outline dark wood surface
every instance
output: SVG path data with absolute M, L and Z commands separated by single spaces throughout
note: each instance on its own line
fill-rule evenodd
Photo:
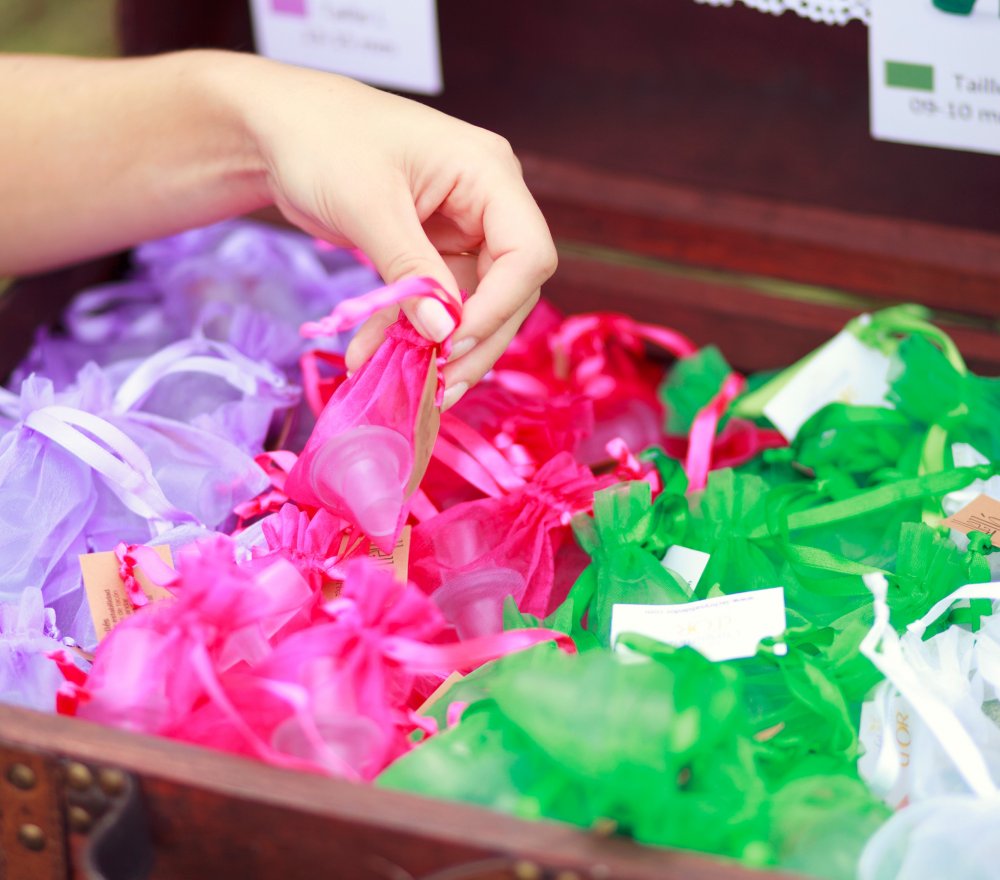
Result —
M 733 367 L 745 372 L 776 369 L 789 365 L 830 338 L 860 312 L 886 305 L 874 299 L 803 299 L 788 295 L 796 292 L 755 279 L 720 273 L 685 273 L 683 267 L 650 260 L 635 260 L 629 253 L 562 248 L 558 272 L 545 288 L 545 296 L 567 312 L 606 310 L 623 312 L 640 320 L 670 326 L 685 333 L 700 345 L 716 344 Z M 938 323 L 952 335 L 972 370 L 982 375 L 1000 375 L 1000 335 L 989 325 L 938 319 Z
M 1000 234 L 965 230 L 925 222 L 851 214 L 841 210 L 788 203 L 730 193 L 711 192 L 691 186 L 659 183 L 633 175 L 596 171 L 591 168 L 528 154 L 523 157 L 525 176 L 557 239 L 565 244 L 585 243 L 594 247 L 764 278 L 781 279 L 857 296 L 858 303 L 920 302 L 941 310 L 993 319 L 1000 317 Z M 615 290 L 614 277 L 601 276 L 610 294 Z
M 122 254 L 107 257 L 19 280 L 11 288 L 0 295 L 0 377 L 6 377 L 26 355 L 35 337 L 37 328 L 56 323 L 66 304 L 79 291 L 121 276 L 128 262 L 127 256 Z
M 657 182 L 670 182 L 711 192 L 750 194 L 777 202 L 829 207 L 852 214 L 873 215 L 1000 232 L 1000 157 L 880 142 L 868 135 L 867 29 L 859 23 L 834 28 L 787 14 L 777 17 L 741 7 L 715 9 L 687 0 L 509 0 L 501 5 L 465 0 L 439 0 L 445 92 L 429 102 L 445 111 L 505 134 L 519 151 Z M 123 49 L 130 54 L 198 46 L 252 50 L 253 40 L 246 0 L 173 0 L 170 4 L 120 0 Z
M 436 877 L 463 880 L 516 877 L 513 866 L 518 860 L 531 862 L 546 870 L 538 880 L 603 880 L 744 880 L 791 875 L 749 872 L 731 863 L 692 854 L 637 846 L 623 840 L 609 839 L 551 822 L 524 822 L 480 809 L 273 768 L 240 758 L 155 738 L 135 735 L 74 720 L 0 706 L 0 748 L 70 758 L 97 767 L 113 766 L 141 775 L 143 797 L 152 826 L 157 859 L 153 878 L 296 878 L 333 877 L 354 880 L 400 880 Z
M 440 0 L 445 92 L 434 105 L 506 135 L 519 150 L 655 181 L 675 182 L 707 191 L 752 194 L 777 201 L 981 229 L 1000 230 L 1000 157 L 878 142 L 868 136 L 867 28 L 856 22 L 841 28 L 817 24 L 790 13 L 777 17 L 736 5 L 730 9 L 701 6 L 690 0 L 509 0 L 501 8 L 465 0 Z

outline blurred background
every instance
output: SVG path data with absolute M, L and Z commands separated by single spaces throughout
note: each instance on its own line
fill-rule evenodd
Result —
M 114 0 L 0 0 L 0 52 L 36 52 L 67 53 L 92 56 L 116 52 L 113 23 Z

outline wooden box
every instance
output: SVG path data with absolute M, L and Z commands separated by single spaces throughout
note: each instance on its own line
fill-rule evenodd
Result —
M 561 267 L 545 293 L 568 311 L 611 309 L 679 328 L 701 343 L 716 342 L 738 369 L 751 370 L 786 365 L 820 343 L 860 310 L 898 302 L 922 302 L 934 308 L 977 372 L 1000 373 L 1000 159 L 871 141 L 867 133 L 866 31 L 859 23 L 836 29 L 790 17 L 697 6 L 690 0 L 510 0 L 502 5 L 439 0 L 446 91 L 430 103 L 509 137 L 560 246 Z M 15 880 L 72 876 L 186 878 L 326 877 L 392 880 L 730 878 L 763 876 L 709 857 L 647 848 L 552 823 L 528 823 L 482 810 L 278 770 L 235 757 L 65 719 L 0 706 L 0 875 Z M 161 5 L 133 0 L 120 8 L 124 49 L 134 54 L 198 45 L 252 48 L 246 2 L 239 0 L 183 0 Z M 53 319 L 72 292 L 121 271 L 119 257 L 20 282 L 0 300 L 4 372 L 24 354 L 36 324 Z

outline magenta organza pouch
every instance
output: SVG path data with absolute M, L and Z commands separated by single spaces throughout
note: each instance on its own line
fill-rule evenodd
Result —
M 252 557 L 265 565 L 276 556 L 281 556 L 291 561 L 314 589 L 320 589 L 329 582 L 342 580 L 342 553 L 354 547 L 348 540 L 350 524 L 321 508 L 311 515 L 287 502 L 279 510 L 259 522 L 260 540 L 251 549 Z
M 605 462 L 607 443 L 621 438 L 631 448 L 638 450 L 662 442 L 663 410 L 656 391 L 664 373 L 662 365 L 646 355 L 647 346 L 657 347 L 674 357 L 685 357 L 697 351 L 697 347 L 683 335 L 668 328 L 637 322 L 627 316 L 606 312 L 578 315 L 563 319 L 549 306 L 526 321 L 528 344 L 512 345 L 498 360 L 492 376 L 496 384 L 529 397 L 544 399 L 568 394 L 586 397 L 593 405 L 593 429 L 581 438 L 575 450 L 577 460 L 591 465 Z M 464 412 L 457 407 L 456 413 L 464 418 Z
M 352 523 L 385 553 L 391 552 L 405 523 L 409 501 L 423 474 L 437 432 L 442 385 L 437 369 L 442 347 L 421 337 L 401 312 L 399 319 L 386 330 L 386 339 L 369 361 L 337 389 L 327 404 L 285 484 L 286 495 L 303 506 L 323 508 Z M 353 326 L 379 309 L 411 297 L 432 297 L 444 305 L 458 325 L 459 306 L 431 279 L 410 278 L 341 304 L 326 320 L 302 328 L 305 335 L 320 335 Z
M 429 594 L 464 639 L 501 630 L 503 600 L 511 595 L 522 611 L 542 617 L 563 597 L 554 593 L 554 559 L 562 541 L 570 537 L 568 525 L 573 515 L 590 510 L 595 490 L 603 484 L 585 467 L 578 465 L 570 454 L 563 451 L 541 467 L 531 480 L 513 486 L 512 473 L 502 474 L 503 466 L 491 458 L 476 479 L 490 497 L 453 506 L 438 516 L 423 521 L 413 529 L 410 554 L 411 579 Z M 500 477 L 508 488 L 496 482 L 491 488 L 486 482 L 488 476 Z M 471 475 L 471 457 L 458 466 Z
M 594 433 L 593 401 L 583 395 L 568 393 L 538 397 L 505 388 L 488 376 L 465 394 L 457 406 L 443 417 L 442 431 L 446 431 L 447 425 L 452 420 L 461 421 L 490 442 L 505 458 L 518 476 L 528 478 L 557 453 L 564 451 L 575 454 L 581 443 Z
M 172 588 L 176 597 L 147 606 L 117 626 L 98 648 L 89 678 L 74 675 L 61 711 L 121 727 L 153 733 L 255 757 L 273 764 L 358 779 L 371 779 L 390 761 L 413 746 L 411 734 L 420 726 L 412 711 L 418 701 L 417 683 L 441 680 L 455 670 L 467 670 L 509 652 L 552 639 L 571 650 L 567 637 L 544 630 L 522 630 L 468 643 L 448 642 L 446 624 L 429 600 L 412 586 L 404 586 L 366 560 L 349 563 L 340 599 L 323 606 L 291 563 L 281 558 L 262 569 L 233 561 L 233 544 L 219 539 L 183 555 Z
M 78 715 L 126 728 L 184 738 L 184 721 L 201 701 L 218 695 L 220 672 L 258 661 L 269 652 L 271 641 L 308 624 L 319 597 L 288 560 L 276 559 L 262 571 L 242 568 L 236 563 L 233 542 L 221 537 L 197 543 L 180 554 L 177 576 L 159 581 L 175 595 L 147 605 L 116 626 L 100 644 L 84 689 L 78 693 Z

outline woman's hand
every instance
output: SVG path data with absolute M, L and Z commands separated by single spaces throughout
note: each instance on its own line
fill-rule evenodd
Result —
M 460 288 L 474 293 L 465 306 L 453 342 L 453 359 L 445 370 L 446 405 L 451 405 L 492 367 L 538 299 L 540 286 L 556 268 L 556 251 L 544 220 L 522 179 L 520 165 L 505 139 L 414 102 L 339 77 L 250 58 L 241 80 L 243 113 L 264 158 L 269 193 L 288 219 L 313 235 L 365 251 L 387 283 L 409 276 L 432 276 L 456 296 Z M 454 327 L 445 309 L 432 299 L 403 306 L 419 332 L 440 342 Z M 355 369 L 372 354 L 394 314 L 375 315 L 359 332 L 347 355 L 349 369 Z
M 460 287 L 472 292 L 453 340 L 453 361 L 444 369 L 449 405 L 493 365 L 535 302 L 541 285 L 555 270 L 555 250 L 545 222 L 523 182 L 517 160 L 502 138 L 415 103 L 334 75 L 287 66 L 251 55 L 209 51 L 194 51 L 141 59 L 92 60 L 35 56 L 0 56 L 0 224 L 0 276 L 49 268 L 275 204 L 289 220 L 315 236 L 364 250 L 387 281 L 428 274 L 457 296 Z M 423 300 L 404 306 L 421 333 L 438 341 L 454 328 L 439 303 Z M 362 328 L 347 355 L 355 370 L 376 348 L 392 316 L 383 313 Z

